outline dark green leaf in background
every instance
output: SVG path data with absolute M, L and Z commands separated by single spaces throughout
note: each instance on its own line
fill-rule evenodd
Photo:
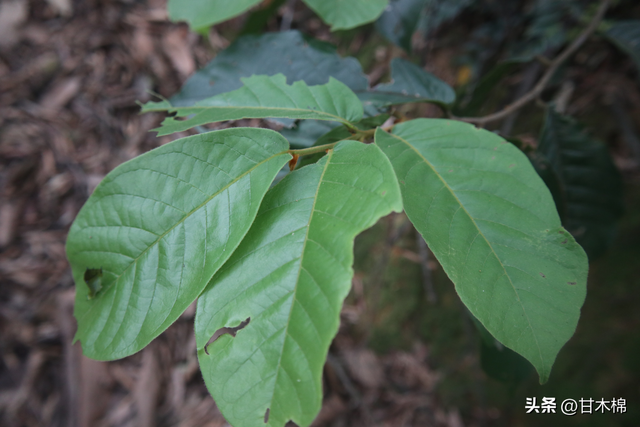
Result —
M 75 316 L 79 324 L 76 338 L 82 342 L 83 354 L 97 360 L 120 359 L 139 351 L 173 323 L 198 296 L 218 269 L 229 257 L 245 235 L 254 219 L 263 197 L 277 173 L 290 158 L 287 141 L 277 133 L 266 129 L 234 128 L 180 139 L 151 151 L 121 165 L 106 176 L 80 211 L 70 230 L 66 248 L 76 285 Z M 96 269 L 101 269 L 101 289 L 95 288 Z
M 434 32 L 443 24 L 453 19 L 458 15 L 468 6 L 474 2 L 471 0 L 426 0 L 421 18 L 418 24 L 418 29 L 423 35 L 427 36 Z
M 268 192 L 251 229 L 232 257 L 212 280 L 198 301 L 196 320 L 196 334 L 199 362 L 208 388 L 226 419 L 235 427 L 283 426 L 290 419 L 302 427 L 310 425 L 320 409 L 322 400 L 322 371 L 329 346 L 338 329 L 341 306 L 351 286 L 354 237 L 371 226 L 382 216 L 402 209 L 400 192 L 390 162 L 376 146 L 353 141 L 343 141 L 317 163 L 294 171 Z M 215 332 L 224 327 L 235 327 L 250 318 L 248 324 L 234 336 L 226 334 L 207 345 Z
M 277 33 L 268 33 L 258 36 L 251 35 L 240 37 L 226 49 L 219 53 L 213 60 L 187 80 L 179 93 L 171 98 L 171 104 L 176 107 L 190 106 L 206 98 L 237 89 L 242 86 L 241 78 L 253 75 L 273 75 L 281 73 L 286 76 L 288 85 L 298 81 L 303 81 L 308 85 L 318 85 L 327 83 L 330 77 L 337 79 L 355 91 L 368 90 L 368 80 L 356 58 L 341 58 L 336 52 L 336 48 L 328 43 L 305 37 L 298 30 Z
M 638 73 L 640 76 L 640 20 L 617 21 L 606 33 L 606 34 L 618 47 L 629 55 L 635 63 L 638 69 Z
M 541 382 L 546 382 L 558 351 L 574 333 L 585 296 L 588 266 L 586 255 L 569 233 L 562 228 L 551 195 L 523 153 L 493 133 L 456 121 L 437 119 L 416 119 L 396 126 L 391 135 L 378 128 L 375 141 L 391 160 L 400 184 L 406 214 L 422 235 L 452 281 L 463 303 L 491 334 L 503 344 L 527 358 L 537 369 Z
M 412 46 L 412 37 L 417 28 L 419 22 L 421 18 L 421 14 L 428 0 L 391 0 L 388 6 L 380 17 L 376 22 L 376 28 L 385 38 L 409 52 L 411 52 Z
M 420 66 L 396 57 L 391 64 L 391 82 L 378 85 L 373 89 L 367 92 L 359 92 L 358 96 L 364 102 L 382 106 L 386 106 L 412 102 L 431 102 L 444 105 L 452 103 L 455 99 L 455 92 L 449 85 L 432 74 L 424 70 Z
M 552 190 L 559 187 L 557 199 L 561 200 L 559 209 L 562 213 L 563 224 L 586 250 L 590 259 L 594 259 L 606 249 L 614 236 L 617 222 L 622 213 L 622 190 L 621 177 L 605 145 L 586 134 L 584 128 L 573 119 L 559 114 L 549 107 L 539 143 L 537 155 L 547 159 L 550 169 L 544 169 L 544 159 L 535 161 L 542 176 Z
M 156 129 L 159 135 L 165 135 L 189 129 L 203 124 L 247 118 L 276 118 L 309 119 L 334 121 L 349 125 L 353 122 L 361 119 L 363 115 L 363 107 L 356 95 L 344 84 L 331 77 L 326 85 L 308 86 L 302 81 L 295 82 L 291 85 L 287 85 L 285 76 L 280 74 L 273 76 L 254 76 L 243 79 L 244 87 L 203 100 L 190 107 L 174 107 L 167 101 L 146 103 L 141 112 L 158 111 L 175 112 L 177 117 L 194 116 L 182 121 L 172 117 L 164 120 L 161 127 Z

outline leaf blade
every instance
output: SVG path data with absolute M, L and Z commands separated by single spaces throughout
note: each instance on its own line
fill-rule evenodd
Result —
M 309 119 L 336 121 L 350 126 L 351 122 L 361 120 L 363 113 L 363 108 L 357 97 L 346 85 L 331 77 L 326 85 L 307 86 L 302 80 L 287 86 L 285 75 L 279 74 L 274 76 L 253 76 L 242 80 L 245 84 L 242 88 L 203 100 L 191 107 L 173 107 L 166 101 L 159 103 L 149 103 L 143 106 L 142 112 L 157 111 L 175 112 L 178 117 L 194 116 L 185 120 L 178 120 L 172 117 L 165 119 L 160 128 L 155 129 L 160 136 L 186 130 L 203 124 L 247 118 L 276 118 Z
M 324 22 L 331 25 L 331 31 L 350 29 L 375 20 L 380 16 L 389 3 L 389 0 L 352 0 L 348 2 L 337 0 L 304 0 L 304 2 L 322 18 Z
M 179 0 L 169 0 L 167 7 L 169 15 L 172 21 L 187 21 L 192 30 L 196 31 L 227 20 L 241 14 L 252 7 L 258 4 L 262 0 L 236 0 L 231 2 L 223 0 L 193 0 L 186 2 Z
M 178 140 L 136 158 L 114 169 L 96 189 L 79 214 L 70 230 L 66 249 L 76 283 L 76 303 L 74 311 L 79 327 L 75 338 L 81 340 L 85 355 L 100 360 L 121 358 L 140 350 L 165 329 L 195 300 L 210 278 L 236 247 L 248 229 L 273 178 L 291 156 L 287 153 L 288 143 L 277 133 L 262 129 L 242 129 L 238 128 L 198 135 Z M 103 274 L 100 293 L 91 299 L 87 299 L 89 288 L 83 283 L 86 270 L 100 268 Z M 218 230 L 201 232 L 211 221 L 225 221 Z
M 321 372 L 329 345 L 338 328 L 340 307 L 350 287 L 353 240 L 358 232 L 372 225 L 382 214 L 401 210 L 400 194 L 390 164 L 377 147 L 344 140 L 320 162 L 295 171 L 270 190 L 251 230 L 237 251 L 199 298 L 196 319 L 196 335 L 199 359 L 207 387 L 220 406 L 228 421 L 238 427 L 264 425 L 265 410 L 270 408 L 268 426 L 282 426 L 290 418 L 303 427 L 310 424 L 321 406 Z M 233 338 L 225 334 L 207 346 L 209 356 L 203 349 L 218 328 L 237 324 L 247 318 L 252 320 Z
M 394 58 L 391 63 L 392 73 L 392 82 L 378 85 L 370 91 L 357 93 L 363 102 L 369 102 L 379 106 L 388 106 L 412 102 L 430 102 L 442 105 L 451 104 L 455 99 L 455 91 L 446 83 L 434 75 L 424 70 L 417 65 L 399 58 Z
M 574 332 L 586 291 L 587 261 L 583 250 L 561 226 L 550 194 L 523 154 L 497 136 L 464 123 L 434 119 L 420 119 L 396 126 L 392 135 L 378 129 L 376 142 L 390 159 L 400 182 L 406 214 L 423 236 L 453 282 L 463 302 L 495 338 L 529 360 L 536 367 L 542 383 L 547 380 L 557 353 Z

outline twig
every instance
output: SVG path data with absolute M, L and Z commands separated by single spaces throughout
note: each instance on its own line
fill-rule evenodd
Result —
M 452 116 L 452 118 L 466 122 L 483 126 L 488 123 L 503 119 L 512 113 L 535 99 L 542 93 L 557 70 L 569 57 L 575 53 L 597 28 L 610 4 L 612 0 L 602 0 L 595 15 L 589 24 L 571 44 L 558 56 L 550 63 L 546 71 L 534 88 L 522 97 L 498 112 L 482 117 L 458 117 Z

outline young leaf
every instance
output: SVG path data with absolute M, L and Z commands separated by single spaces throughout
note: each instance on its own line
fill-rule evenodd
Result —
M 201 100 L 242 87 L 241 78 L 253 75 L 275 75 L 280 73 L 285 75 L 289 84 L 301 80 L 308 85 L 318 85 L 327 83 L 330 77 L 337 79 L 354 91 L 367 90 L 368 80 L 357 60 L 351 57 L 341 58 L 333 45 L 305 36 L 296 30 L 287 32 L 269 33 L 258 36 L 246 36 L 240 37 L 218 55 L 202 69 L 189 78 L 179 93 L 171 98 L 171 104 L 175 106 L 190 106 Z
M 157 130 L 160 136 L 189 129 L 196 126 L 209 123 L 246 118 L 274 118 L 311 119 L 334 121 L 351 126 L 351 122 L 360 120 L 363 115 L 363 107 L 357 97 L 347 86 L 332 77 L 326 85 L 307 86 L 302 80 L 287 86 L 285 75 L 279 74 L 275 76 L 255 76 L 243 79 L 244 87 L 236 90 L 203 100 L 191 107 L 174 107 L 167 101 L 146 103 L 141 112 L 158 111 L 176 112 L 177 117 L 194 116 L 185 120 L 178 120 L 172 117 L 166 118 Z
M 187 1 L 181 0 L 169 0 L 167 8 L 170 17 L 172 21 L 187 21 L 190 27 L 196 31 L 227 20 L 241 14 L 253 6 L 258 4 L 262 0 L 235 0 L 231 1 L 225 0 L 191 0 Z
M 455 99 L 455 92 L 449 85 L 432 74 L 424 70 L 420 67 L 408 61 L 396 57 L 391 64 L 392 73 L 391 74 L 392 82 L 376 86 L 373 90 L 358 94 L 359 98 L 364 102 L 370 102 L 377 105 L 386 106 L 412 102 L 431 102 L 445 105 L 452 103 Z
M 196 320 L 196 335 L 199 361 L 206 385 L 229 423 L 236 427 L 284 426 L 289 419 L 302 427 L 308 426 L 319 411 L 322 399 L 322 370 L 330 343 L 338 330 L 341 305 L 351 286 L 354 237 L 362 231 L 370 227 L 382 216 L 402 209 L 400 192 L 390 163 L 376 146 L 353 141 L 342 141 L 317 163 L 294 171 L 268 192 L 251 229 L 235 253 L 215 276 L 198 300 Z M 234 336 L 227 334 L 208 344 L 215 332 L 225 327 L 235 327 L 247 319 L 249 323 Z
M 541 383 L 546 381 L 558 351 L 573 334 L 585 296 L 588 264 L 585 253 L 569 233 L 562 228 L 551 195 L 524 155 L 519 150 L 496 135 L 464 123 L 438 119 L 419 119 L 397 125 L 391 135 L 379 129 L 376 134 L 376 143 L 391 160 L 400 184 L 406 213 L 428 244 L 455 285 L 461 300 L 495 338 L 530 361 L 538 371 Z
M 549 107 L 538 147 L 538 154 L 548 159 L 552 170 L 540 171 L 547 173 L 542 175 L 552 188 L 554 183 L 560 187 L 559 195 L 562 202 L 563 224 L 586 250 L 591 260 L 604 252 L 614 236 L 616 224 L 622 213 L 622 185 L 620 175 L 605 145 L 586 134 L 582 126 L 569 117 L 562 116 Z
M 341 0 L 304 0 L 304 2 L 320 16 L 325 22 L 331 26 L 332 31 L 348 29 L 360 26 L 360 25 L 371 22 L 377 19 L 388 5 L 389 0 L 351 0 L 347 1 Z
M 117 359 L 137 352 L 167 328 L 199 295 L 215 272 L 228 258 L 247 232 L 256 214 L 263 197 L 277 173 L 290 158 L 287 141 L 276 132 L 264 129 L 234 128 L 180 139 L 144 154 L 114 169 L 98 186 L 78 215 L 70 230 L 66 248 L 76 285 L 75 315 L 78 322 L 77 339 L 81 340 L 84 354 L 98 360 Z

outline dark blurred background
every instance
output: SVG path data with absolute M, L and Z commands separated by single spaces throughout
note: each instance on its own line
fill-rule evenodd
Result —
M 533 60 L 537 54 L 552 59 L 586 24 L 597 4 L 587 1 L 499 0 L 467 0 L 427 1 L 414 35 L 404 40 L 405 49 L 387 41 L 379 23 L 333 33 L 300 1 L 267 0 L 247 14 L 212 28 L 206 37 L 190 32 L 186 25 L 169 22 L 165 0 L 3 0 L 0 4 L 0 426 L 180 426 L 219 427 L 227 425 L 207 392 L 198 369 L 193 332 L 193 307 L 144 351 L 123 360 L 103 364 L 84 358 L 78 345 L 71 344 L 76 327 L 73 315 L 74 286 L 64 251 L 67 230 L 85 200 L 104 176 L 118 164 L 187 133 L 158 138 L 148 132 L 162 121 L 162 114 L 140 114 L 136 101 L 148 101 L 152 90 L 166 98 L 178 92 L 184 81 L 242 33 L 294 29 L 336 45 L 341 55 L 356 56 L 374 84 L 388 79 L 391 58 L 407 57 L 455 87 L 464 101 L 459 107 L 464 113 L 482 115 L 498 110 L 530 89 L 544 70 L 544 60 Z M 633 0 L 614 3 L 597 33 L 566 63 L 538 101 L 490 127 L 528 147 L 536 147 L 546 112 L 539 104 L 553 100 L 561 111 L 581 121 L 591 136 L 603 142 L 621 176 L 624 212 L 614 231 L 590 253 L 591 263 L 587 297 L 575 337 L 561 350 L 548 383 L 541 387 L 531 366 L 482 337 L 441 268 L 402 214 L 387 217 L 357 239 L 354 287 L 343 308 L 341 330 L 331 348 L 325 371 L 325 401 L 315 426 L 606 426 L 640 426 L 640 209 L 640 40 L 634 58 L 605 36 L 618 20 L 640 20 L 640 4 Z M 565 398 L 626 399 L 626 413 L 561 415 L 559 405 Z M 525 414 L 525 398 L 556 397 L 558 414 Z M 477 103 L 471 103 L 479 82 L 505 60 L 513 62 Z M 398 108 L 397 113 L 411 117 L 440 117 L 438 107 L 414 104 Z M 242 125 L 275 126 L 255 119 Z

